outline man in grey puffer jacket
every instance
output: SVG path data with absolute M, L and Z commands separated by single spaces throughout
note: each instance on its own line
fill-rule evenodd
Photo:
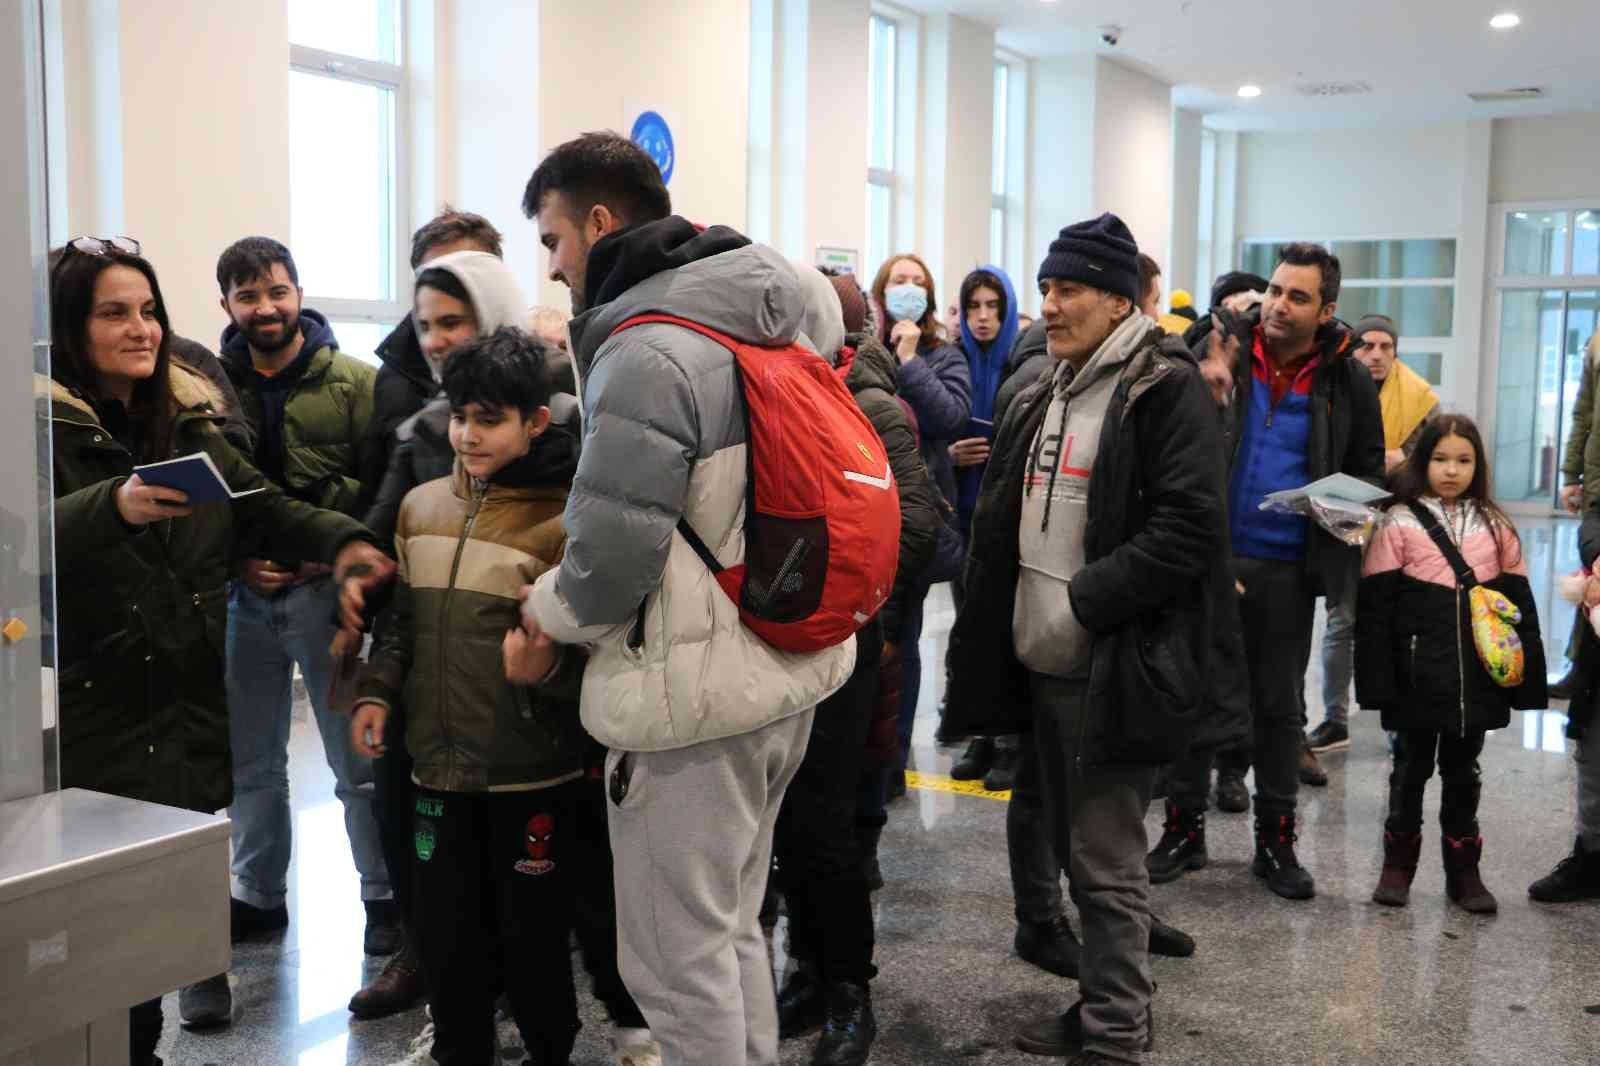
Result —
M 568 538 L 563 565 L 538 581 L 524 607 L 536 643 L 587 644 L 590 651 L 581 700 L 583 726 L 611 750 L 606 766 L 618 899 L 619 963 L 668 1065 L 776 1066 L 777 1023 L 771 970 L 758 920 L 780 802 L 804 755 L 815 705 L 843 685 L 854 667 L 855 641 L 815 654 L 785 654 L 757 638 L 677 529 L 686 521 L 724 566 L 742 561 L 748 454 L 743 399 L 730 350 L 684 327 L 659 322 L 618 329 L 640 314 L 674 314 L 749 344 L 778 347 L 796 342 L 804 306 L 796 271 L 782 256 L 723 227 L 699 228 L 675 216 L 653 161 L 616 134 L 589 134 L 554 149 L 530 178 L 523 204 L 551 255 L 551 276 L 570 286 L 577 315 L 569 325 L 585 414 L 583 451 L 564 519 Z

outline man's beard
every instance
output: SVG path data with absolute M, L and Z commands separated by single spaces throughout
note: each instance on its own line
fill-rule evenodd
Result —
M 575 317 L 588 309 L 588 302 L 586 294 L 588 258 L 593 246 L 593 242 L 586 242 L 580 237 L 580 257 L 585 267 L 584 278 L 575 283 L 569 282 L 569 292 L 571 304 L 571 313 Z
M 300 331 L 300 317 L 297 311 L 292 317 L 285 317 L 282 321 L 283 327 L 279 336 L 275 339 L 264 337 L 258 331 L 258 326 L 239 324 L 240 331 L 253 349 L 264 354 L 271 354 L 281 351 L 291 344 Z

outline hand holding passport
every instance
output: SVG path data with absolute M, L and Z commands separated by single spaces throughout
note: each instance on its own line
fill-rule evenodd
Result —
M 959 468 L 965 469 L 983 464 L 988 460 L 995 429 L 994 421 L 974 417 L 969 419 L 966 437 L 952 443 L 949 448 L 952 463 Z

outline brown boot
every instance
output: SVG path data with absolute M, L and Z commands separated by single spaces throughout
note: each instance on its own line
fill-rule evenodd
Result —
M 1404 906 L 1408 903 L 1410 889 L 1418 865 L 1422 843 L 1421 832 L 1403 833 L 1394 833 L 1386 831 L 1384 835 L 1384 863 L 1379 883 L 1372 896 L 1374 902 L 1389 906 Z
M 1497 901 L 1481 880 L 1479 868 L 1482 853 L 1483 839 L 1481 835 L 1457 838 L 1442 834 L 1441 842 L 1448 897 L 1470 913 L 1489 914 L 1497 912 Z
M 423 976 L 412 938 L 408 935 L 403 945 L 374 980 L 355 994 L 349 1003 L 348 1009 L 356 1018 L 371 1019 L 385 1017 L 407 1010 L 425 995 Z

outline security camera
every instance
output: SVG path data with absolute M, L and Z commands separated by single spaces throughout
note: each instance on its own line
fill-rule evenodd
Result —
M 1120 26 L 1112 25 L 1104 25 L 1099 28 L 1100 38 L 1105 45 L 1115 48 L 1120 42 L 1123 31 Z

